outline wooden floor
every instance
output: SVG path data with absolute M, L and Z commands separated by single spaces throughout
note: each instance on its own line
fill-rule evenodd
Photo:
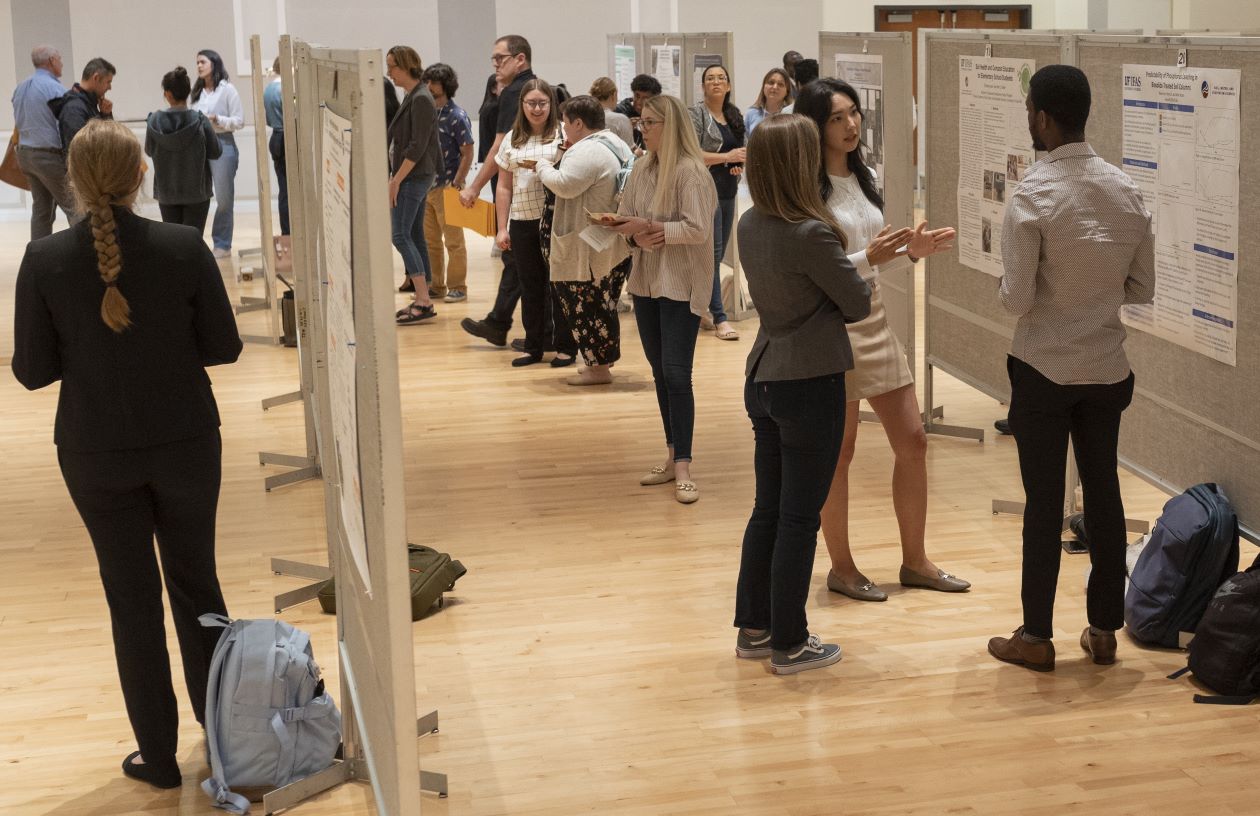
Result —
M 862 604 L 825 591 L 826 554 L 817 561 L 809 611 L 812 629 L 843 644 L 844 660 L 832 668 L 784 678 L 769 675 L 766 662 L 735 660 L 731 622 L 740 540 L 752 498 L 752 436 L 741 406 L 741 370 L 755 326 L 745 322 L 738 344 L 702 334 L 696 356 L 697 422 L 694 473 L 703 498 L 693 507 L 676 504 L 669 487 L 639 488 L 636 478 L 664 453 L 649 372 L 630 322 L 616 386 L 574 390 L 550 367 L 509 368 L 510 353 L 472 340 L 457 327 L 460 317 L 485 314 L 494 284 L 486 241 L 473 240 L 470 303 L 438 306 L 437 321 L 400 330 L 409 539 L 450 551 L 470 568 L 444 611 L 414 626 L 418 710 L 440 709 L 442 732 L 421 742 L 422 766 L 450 774 L 450 798 L 424 797 L 425 814 L 1017 814 L 1256 814 L 1260 709 L 1193 705 L 1191 684 L 1164 679 L 1185 657 L 1122 643 L 1118 664 L 1104 669 L 1084 660 L 1074 641 L 1084 623 L 1083 557 L 1065 557 L 1057 612 L 1058 671 L 1043 675 L 1000 664 L 985 654 L 985 641 L 1019 624 L 1019 519 L 990 515 L 992 498 L 1021 498 L 1013 440 L 930 439 L 930 555 L 975 585 L 965 596 L 903 591 L 896 583 L 899 554 L 890 500 L 891 457 L 879 426 L 862 425 L 853 479 L 854 537 L 859 564 L 892 596 L 886 604 Z M 122 777 L 117 764 L 134 747 L 117 685 L 107 615 L 89 542 L 60 480 L 51 439 L 56 389 L 30 394 L 5 375 L 0 378 L 0 458 L 5 462 L 0 504 L 0 812 L 7 816 L 213 813 L 197 786 L 206 773 L 200 734 L 185 701 L 180 754 L 186 781 L 183 789 L 161 793 Z M 234 616 L 268 617 L 273 594 L 300 585 L 267 571 L 270 556 L 322 559 L 322 487 L 316 481 L 264 494 L 258 450 L 300 452 L 301 410 L 296 404 L 262 413 L 258 401 L 296 387 L 295 351 L 250 345 L 237 365 L 212 371 L 224 422 L 224 476 L 218 548 L 221 578 Z M 937 391 L 950 423 L 989 428 L 1004 408 L 946 377 Z M 302 816 L 372 813 L 370 787 L 350 784 L 296 808 Z M 335 688 L 334 621 L 307 604 L 284 617 L 309 630 Z M 0 223 L 0 312 L 6 310 L 27 227 Z M 1126 474 L 1122 483 L 1130 515 L 1153 520 L 1166 497 Z M 248 315 L 242 329 L 261 332 L 261 318 Z

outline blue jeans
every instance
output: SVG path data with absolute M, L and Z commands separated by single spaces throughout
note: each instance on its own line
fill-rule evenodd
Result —
M 809 379 L 761 382 L 746 378 L 745 405 L 754 430 L 755 504 L 745 532 L 737 588 L 735 626 L 770 630 L 772 649 L 789 650 L 808 639 L 806 607 L 822 510 L 834 475 L 844 432 L 845 404 L 844 374 L 833 374 Z
M 636 322 L 643 349 L 651 367 L 667 444 L 674 448 L 674 461 L 691 461 L 695 410 L 692 383 L 693 358 L 699 327 L 699 317 L 691 312 L 689 303 L 665 298 L 654 298 L 635 295 L 634 299 Z
M 425 277 L 426 283 L 431 279 L 430 261 L 423 226 L 423 216 L 427 195 L 435 180 L 435 174 L 424 174 L 416 176 L 409 176 L 400 183 L 395 206 L 391 209 L 392 242 L 402 257 L 407 276 L 411 278 Z
M 718 324 L 727 320 L 722 298 L 721 283 L 721 267 L 733 227 L 737 199 L 718 199 L 714 215 L 714 269 L 713 288 L 710 306 L 713 323 Z
M 210 164 L 216 208 L 211 230 L 214 248 L 230 250 L 232 246 L 234 220 L 233 216 L 234 202 L 234 183 L 239 163 L 239 152 L 233 136 L 229 134 L 218 134 L 223 152 L 218 159 L 210 160 Z

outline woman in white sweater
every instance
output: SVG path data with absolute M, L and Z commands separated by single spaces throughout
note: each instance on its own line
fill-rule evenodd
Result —
M 211 121 L 222 148 L 219 158 L 210 160 L 215 203 L 215 213 L 211 229 L 215 258 L 227 258 L 231 256 L 233 232 L 234 182 L 239 163 L 239 153 L 233 133 L 243 127 L 243 110 L 238 92 L 230 82 L 223 60 L 217 52 L 206 48 L 198 52 L 196 63 L 197 78 L 192 91 L 192 108 L 204 114 Z
M 970 584 L 938 568 L 925 554 L 925 535 L 927 500 L 926 440 L 913 380 L 901 344 L 888 325 L 879 290 L 879 266 L 906 256 L 912 263 L 953 246 L 954 228 L 927 230 L 925 221 L 914 229 L 886 226 L 882 211 L 884 203 L 873 173 L 860 156 L 862 115 L 858 93 L 845 82 L 821 77 L 801 90 L 794 111 L 814 119 L 820 132 L 823 165 L 820 169 L 821 192 L 849 238 L 850 259 L 872 288 L 871 313 L 866 319 L 847 326 L 855 366 L 846 376 L 846 425 L 840 457 L 822 516 L 822 528 L 832 564 L 827 581 L 829 589 L 861 601 L 885 601 L 888 595 L 858 570 L 851 553 L 848 532 L 848 470 L 854 455 L 859 401 L 865 399 L 879 418 L 895 455 L 892 494 L 901 539 L 902 563 L 899 576 L 901 585 L 950 592 L 966 591 Z
M 570 325 L 585 365 L 578 375 L 566 381 L 579 386 L 611 383 L 611 365 L 620 358 L 620 327 L 616 306 L 630 269 L 629 245 L 609 229 L 591 225 L 587 213 L 607 213 L 617 208 L 617 175 L 633 161 L 628 145 L 605 128 L 605 109 L 592 95 L 572 97 L 563 107 L 565 142 L 561 160 L 539 159 L 536 170 L 543 185 L 556 196 L 550 243 L 550 276 L 554 293 Z M 604 243 L 602 249 L 595 248 L 588 240 Z

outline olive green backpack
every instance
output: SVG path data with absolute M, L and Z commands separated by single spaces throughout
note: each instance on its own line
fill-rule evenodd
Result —
M 452 590 L 456 581 L 468 571 L 461 562 L 452 559 L 449 555 L 421 545 L 408 544 L 408 556 L 411 593 L 412 621 L 417 621 L 429 614 L 434 607 L 440 608 L 443 604 L 443 593 Z M 320 587 L 318 598 L 323 612 L 332 614 L 336 612 L 335 582 L 331 578 Z

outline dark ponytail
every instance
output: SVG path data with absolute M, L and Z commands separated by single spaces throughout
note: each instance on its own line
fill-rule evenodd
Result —
M 736 147 L 745 147 L 745 126 L 743 116 L 739 108 L 730 101 L 731 92 L 729 89 L 724 97 L 722 106 L 723 114 L 735 140 Z M 722 63 L 706 67 L 702 73 L 701 83 L 703 87 L 704 76 L 713 68 L 721 69 L 727 76 L 728 86 L 733 86 L 732 74 Z
M 163 76 L 162 83 L 163 90 L 169 93 L 176 102 L 185 103 L 191 92 L 191 84 L 186 68 L 178 66 Z

